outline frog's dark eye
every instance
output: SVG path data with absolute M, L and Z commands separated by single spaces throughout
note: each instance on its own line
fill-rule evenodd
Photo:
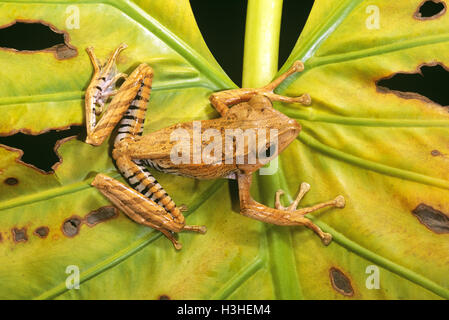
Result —
M 262 149 L 259 154 L 259 158 L 262 159 L 266 159 L 271 157 L 275 155 L 276 155 L 277 149 L 277 145 L 278 144 L 274 143 L 270 145 L 265 149 Z

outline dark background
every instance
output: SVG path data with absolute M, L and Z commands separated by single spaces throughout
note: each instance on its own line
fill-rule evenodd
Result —
M 231 79 L 239 86 L 241 86 L 243 59 L 244 36 L 246 15 L 247 1 L 243 0 L 230 0 L 222 1 L 200 0 L 190 0 L 191 5 L 198 25 L 207 45 L 216 59 Z M 313 4 L 314 0 L 284 0 L 281 24 L 279 59 L 279 67 L 281 67 L 288 57 L 294 46 L 304 26 Z

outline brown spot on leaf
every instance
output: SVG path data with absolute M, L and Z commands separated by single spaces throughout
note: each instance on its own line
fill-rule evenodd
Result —
M 330 278 L 332 286 L 336 291 L 346 296 L 353 296 L 354 292 L 350 279 L 343 272 L 337 268 L 333 267 L 331 267 L 329 271 Z
M 89 213 L 85 218 L 86 224 L 91 227 L 96 225 L 97 224 L 108 220 L 114 218 L 118 216 L 118 211 L 115 207 L 111 206 L 105 206 L 100 208 Z
M 9 177 L 5 179 L 4 182 L 6 184 L 12 186 L 17 185 L 19 181 L 18 180 L 17 178 L 13 177 Z
M 168 295 L 162 294 L 164 295 L 160 295 L 158 299 L 161 300 L 171 300 L 171 299 Z
M 49 232 L 49 228 L 46 226 L 43 226 L 36 228 L 33 233 L 37 236 L 41 238 L 45 238 L 47 237 Z
M 13 238 L 14 242 L 25 242 L 28 240 L 27 231 L 25 227 L 20 229 L 18 228 L 13 228 L 12 231 Z
M 418 219 L 418 220 L 430 230 L 438 234 L 442 234 L 449 233 L 449 217 L 442 212 L 434 208 L 423 203 L 420 203 L 412 212 Z
M 414 18 L 418 19 L 419 20 L 427 20 L 436 19 L 440 17 L 445 14 L 446 10 L 446 5 L 444 1 L 434 0 L 424 0 L 418 7 L 414 14 Z
M 440 156 L 441 154 L 442 153 L 438 150 L 432 150 L 431 153 L 432 156 Z
M 435 62 L 425 63 L 418 66 L 414 71 L 408 72 L 397 72 L 382 78 L 375 81 L 378 92 L 386 94 L 392 93 L 403 99 L 415 99 L 420 100 L 426 103 L 432 103 L 440 106 L 449 107 L 449 92 L 446 85 L 449 81 L 449 70 L 443 63 Z
M 79 232 L 82 223 L 82 219 L 80 217 L 76 216 L 72 216 L 64 221 L 62 225 L 62 233 L 68 237 L 72 237 L 76 236 Z
M 49 23 L 41 20 L 16 20 L 8 24 L 0 26 L 0 49 L 11 51 L 17 53 L 31 54 L 39 52 L 50 52 L 59 60 L 68 59 L 77 56 L 78 54 L 77 48 L 70 44 L 70 39 L 69 35 L 66 31 L 58 30 L 56 27 Z

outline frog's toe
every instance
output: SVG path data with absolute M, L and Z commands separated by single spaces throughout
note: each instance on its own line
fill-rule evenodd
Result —
M 345 198 L 342 196 L 340 195 L 336 197 L 334 201 L 336 202 L 335 207 L 340 208 L 344 208 L 345 206 Z
M 326 246 L 328 246 L 332 240 L 332 235 L 328 233 L 324 233 L 322 239 L 321 237 L 322 243 Z
M 275 194 L 275 208 L 279 210 L 286 210 L 286 209 L 281 203 L 280 198 L 283 194 L 284 196 L 284 191 L 281 189 L 279 189 Z

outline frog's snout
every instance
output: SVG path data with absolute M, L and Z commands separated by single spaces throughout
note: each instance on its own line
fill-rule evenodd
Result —
M 297 134 L 300 132 L 302 127 L 301 126 L 296 120 L 292 119 L 291 118 L 288 122 L 288 129 L 292 130 L 293 131 Z

